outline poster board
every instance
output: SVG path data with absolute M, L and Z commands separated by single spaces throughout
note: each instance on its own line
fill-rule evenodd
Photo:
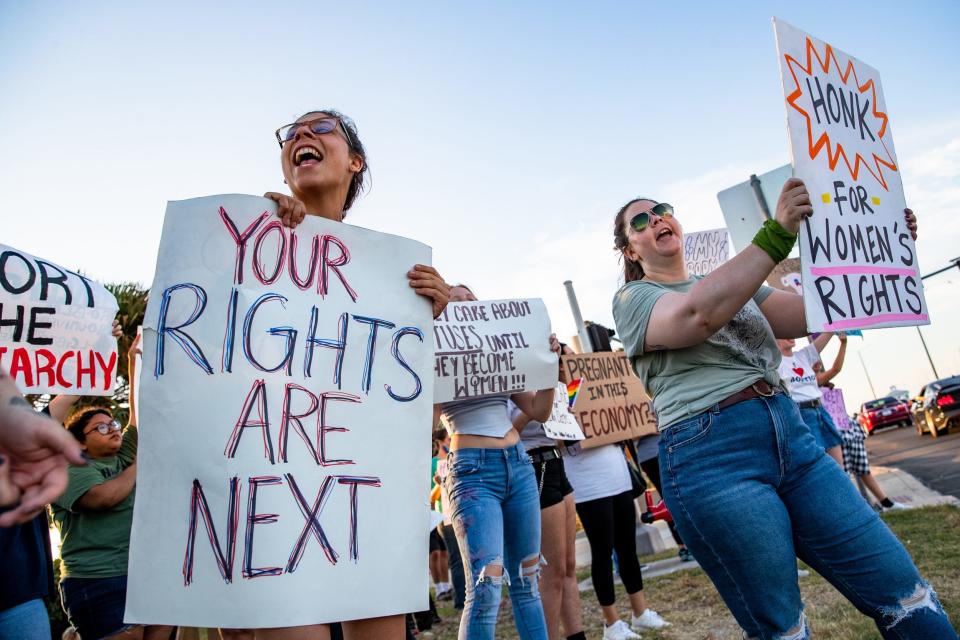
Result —
M 435 376 L 434 401 L 438 403 L 494 395 L 553 388 L 557 380 L 557 355 L 549 349 L 550 321 L 544 302 L 539 299 L 506 299 L 495 300 L 452 302 L 434 322 L 433 331 L 435 353 L 434 372 Z
M 117 341 L 112 335 L 112 323 L 119 309 L 115 297 L 102 285 L 79 273 L 0 243 L 0 369 L 8 371 L 22 393 L 111 396 L 114 390 L 117 365 Z
M 585 437 L 570 408 L 567 393 L 567 386 L 561 382 L 557 384 L 557 388 L 554 397 L 553 407 L 549 419 L 543 423 L 544 431 L 548 437 L 563 441 L 582 441 Z
M 585 440 L 581 444 L 585 449 L 657 433 L 656 418 L 642 383 L 634 374 L 624 352 L 597 352 L 562 357 L 562 365 L 568 380 L 581 380 L 576 397 L 571 399 L 572 411 L 585 436 Z
M 132 532 L 125 621 L 133 623 L 242 628 L 282 627 L 398 614 L 427 608 L 428 577 L 424 569 L 430 513 L 424 506 L 424 481 L 430 470 L 429 448 L 432 399 L 431 303 L 411 290 L 406 274 L 414 263 L 431 264 L 431 250 L 419 242 L 309 216 L 293 232 L 279 223 L 274 202 L 253 196 L 223 195 L 169 203 L 144 328 L 137 491 Z
M 821 400 L 824 407 L 833 420 L 836 427 L 840 430 L 847 430 L 850 426 L 851 420 L 845 406 L 845 401 L 842 390 L 838 388 L 829 388 L 821 387 L 820 389 L 822 396 Z
M 774 21 L 795 176 L 804 181 L 813 205 L 813 216 L 804 222 L 800 231 L 801 276 L 808 331 L 813 332 L 930 324 L 914 243 L 904 221 L 905 198 L 878 70 L 778 19 Z
M 684 233 L 684 257 L 689 276 L 705 276 L 729 259 L 729 247 L 728 234 L 725 228 L 694 232 Z

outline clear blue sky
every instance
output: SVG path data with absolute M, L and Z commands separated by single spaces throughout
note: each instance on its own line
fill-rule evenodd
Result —
M 101 280 L 150 282 L 165 201 L 224 192 L 255 193 L 284 189 L 272 130 L 312 108 L 335 107 L 354 117 L 370 153 L 374 189 L 351 211 L 349 222 L 418 239 L 434 246 L 435 263 L 448 280 L 469 282 L 482 297 L 544 297 L 560 335 L 574 333 L 561 282 L 574 280 L 586 318 L 610 323 L 609 302 L 618 282 L 610 230 L 613 212 L 638 193 L 673 202 L 687 231 L 724 226 L 715 192 L 789 161 L 783 102 L 770 17 L 776 15 L 876 67 L 881 73 L 908 201 L 921 215 L 920 267 L 927 272 L 960 254 L 960 119 L 956 64 L 960 57 L 960 3 L 943 1 L 912 3 L 763 2 L 687 3 L 678 10 L 638 3 L 487 3 L 462 8 L 453 3 L 208 3 L 0 3 L 0 205 L 4 214 L 0 241 L 82 270 Z M 871 395 L 858 358 L 863 355 L 878 393 L 894 384 L 915 391 L 931 376 L 914 329 L 880 330 L 853 344 L 839 384 L 848 389 L 849 407 Z M 960 272 L 938 277 L 927 289 L 934 325 L 925 331 L 941 374 L 960 371 L 960 347 L 955 328 L 960 305 Z

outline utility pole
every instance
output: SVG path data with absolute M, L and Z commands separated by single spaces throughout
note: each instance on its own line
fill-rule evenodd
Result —
M 940 377 L 935 366 L 928 348 L 919 326 L 917 326 L 916 329 L 929 363 L 935 379 L 939 379 Z M 951 264 L 938 270 L 923 276 L 921 276 L 921 281 L 947 271 L 955 267 L 960 269 L 960 256 L 951 260 Z

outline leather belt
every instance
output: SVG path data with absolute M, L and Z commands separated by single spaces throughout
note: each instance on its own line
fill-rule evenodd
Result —
M 822 405 L 820 398 L 806 401 L 800 402 L 799 401 L 798 405 L 801 409 L 816 408 Z
M 718 409 L 723 409 L 741 402 L 758 397 L 770 397 L 774 395 L 779 391 L 779 387 L 773 387 L 761 379 L 747 387 L 735 393 L 718 403 Z
M 531 450 L 528 454 L 534 464 L 540 464 L 552 460 L 560 458 L 562 453 L 555 447 L 547 448 L 541 448 L 543 447 Z

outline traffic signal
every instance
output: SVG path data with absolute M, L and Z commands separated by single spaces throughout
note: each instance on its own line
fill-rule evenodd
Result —
M 616 334 L 615 330 L 606 327 L 596 323 L 587 323 L 586 328 L 593 352 L 611 352 L 612 350 L 610 339 Z

